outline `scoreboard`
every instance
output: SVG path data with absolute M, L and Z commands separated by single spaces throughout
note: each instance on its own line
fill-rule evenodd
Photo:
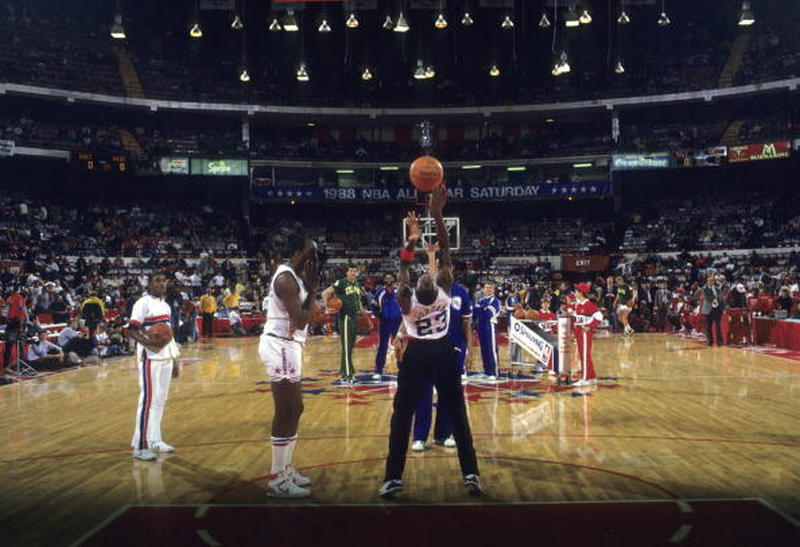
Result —
M 74 159 L 79 169 L 84 171 L 102 173 L 123 173 L 127 171 L 127 163 L 126 156 L 122 154 L 105 154 L 93 152 L 78 152 L 74 154 Z

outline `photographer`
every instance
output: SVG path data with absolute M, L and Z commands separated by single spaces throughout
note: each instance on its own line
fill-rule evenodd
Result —
M 12 348 L 20 335 L 24 335 L 23 328 L 27 323 L 28 319 L 28 312 L 25 298 L 23 294 L 24 289 L 15 290 L 6 300 L 8 309 L 6 317 L 7 323 L 5 334 L 5 344 L 3 364 L 7 369 L 11 362 L 11 358 Z
M 44 337 L 35 336 L 32 340 L 29 346 L 26 358 L 30 366 L 37 368 L 49 368 L 53 369 L 67 366 L 71 363 L 65 363 L 65 355 L 61 348 L 57 345 L 48 341 Z

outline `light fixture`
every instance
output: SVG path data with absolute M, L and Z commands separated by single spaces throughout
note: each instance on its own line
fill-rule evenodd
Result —
M 543 29 L 548 29 L 551 25 L 550 21 L 547 16 L 546 13 L 543 13 L 542 16 L 539 21 L 538 26 Z
M 398 17 L 397 23 L 394 27 L 393 32 L 403 33 L 410 31 L 410 27 L 404 16 L 401 11 Z
M 591 23 L 592 22 L 592 18 L 588 8 L 584 9 L 579 19 L 580 24 L 587 25 Z
M 354 29 L 359 27 L 359 22 L 356 16 L 355 12 L 351 12 L 347 19 L 345 24 L 347 28 Z
M 372 79 L 373 79 L 373 75 L 369 69 L 367 66 L 363 72 L 360 78 L 364 81 L 368 81 Z
M 426 79 L 426 72 L 422 60 L 418 60 L 416 68 L 413 74 L 414 79 L 421 80 Z
M 499 77 L 501 73 L 497 65 L 493 64 L 490 69 L 489 71 L 489 75 L 493 77 Z
M 526 171 L 526 167 L 524 166 L 511 166 L 507 167 L 507 172 L 522 172 Z
M 122 22 L 122 16 L 119 11 L 114 15 L 114 19 L 110 29 L 110 34 L 112 38 L 117 39 L 125 39 L 126 36 Z
M 632 21 L 631 20 L 624 7 L 623 7 L 621 12 L 617 20 L 618 24 L 628 24 Z
M 466 11 L 463 16 L 461 20 L 461 24 L 464 26 L 471 26 L 474 22 L 469 12 L 467 11 Z
M 338 174 L 354 174 L 355 171 L 352 169 L 337 169 L 334 171 Z
M 307 121 L 306 126 L 311 128 L 316 127 L 316 123 L 312 121 L 313 122 L 308 122 Z
M 331 28 L 329 24 L 326 19 L 323 19 L 322 22 L 318 28 L 319 33 L 327 33 L 331 32 Z
M 390 15 L 387 15 L 385 20 L 382 26 L 382 28 L 386 30 L 390 30 L 390 31 L 394 29 L 394 24 L 392 20 Z
M 614 72 L 619 75 L 623 74 L 625 71 L 625 69 L 621 59 L 618 59 L 616 64 L 614 68 Z
M 231 24 L 231 29 L 236 30 L 242 30 L 244 26 L 239 14 L 235 14 L 234 18 Z
M 570 5 L 570 6 L 565 13 L 564 17 L 565 23 L 566 28 L 576 28 L 580 26 L 580 20 L 578 15 L 575 10 L 574 5 Z
M 558 75 L 569 73 L 571 70 L 568 60 L 568 56 L 566 51 L 562 51 L 558 57 L 554 65 L 552 72 L 553 76 L 560 76 Z
M 243 68 L 239 76 L 239 80 L 244 83 L 246 83 L 250 81 L 250 77 L 246 68 Z
M 545 123 L 554 123 L 555 121 L 555 119 L 553 118 L 547 118 L 543 121 L 545 121 Z
M 189 32 L 190 37 L 195 38 L 201 38 L 203 35 L 202 30 L 199 24 L 199 23 L 196 22 L 191 28 Z
M 755 18 L 749 1 L 743 1 L 741 11 L 738 22 L 738 26 L 752 26 L 755 22 Z
M 431 79 L 435 77 L 436 73 L 432 66 L 431 67 L 430 65 L 426 67 L 425 72 L 425 78 L 427 79 Z
M 399 167 L 397 166 L 380 166 L 379 169 L 381 171 L 399 171 Z
M 501 28 L 505 30 L 510 30 L 514 28 L 514 23 L 510 15 L 506 15 L 501 24 Z
M 295 32 L 299 31 L 299 26 L 293 10 L 288 10 L 287 15 L 285 21 L 283 25 L 283 29 L 288 32 Z
M 439 14 L 434 24 L 435 28 L 440 30 L 445 29 L 447 28 L 448 24 L 448 23 L 443 13 L 439 13 Z
M 282 30 L 282 28 L 277 18 L 273 18 L 273 19 L 269 26 L 269 30 L 273 32 L 278 32 Z
M 301 64 L 299 68 L 296 73 L 296 77 L 298 81 L 303 82 L 307 82 L 311 79 L 304 64 Z
M 461 169 L 464 170 L 474 170 L 481 169 L 483 165 L 475 164 L 465 164 L 467 165 L 462 165 Z
M 668 26 L 671 24 L 671 20 L 665 12 L 662 12 L 660 16 L 658 21 L 658 25 L 663 27 Z

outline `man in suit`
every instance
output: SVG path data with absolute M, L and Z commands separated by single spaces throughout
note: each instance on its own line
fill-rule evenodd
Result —
M 712 325 L 715 325 L 715 329 L 717 345 L 722 346 L 723 344 L 721 326 L 721 319 L 724 306 L 724 297 L 722 289 L 717 284 L 713 274 L 708 274 L 706 281 L 706 285 L 702 288 L 703 298 L 701 308 L 701 314 L 705 316 L 707 328 L 707 338 L 709 347 L 713 345 L 712 330 Z

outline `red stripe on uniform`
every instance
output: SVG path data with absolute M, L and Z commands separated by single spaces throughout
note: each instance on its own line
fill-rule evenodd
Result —
M 151 366 L 151 361 L 146 358 L 145 363 L 146 370 L 145 373 L 145 377 L 147 384 L 147 398 L 145 402 L 144 413 L 144 422 L 143 429 L 141 433 L 141 439 L 140 446 L 143 448 L 148 448 L 147 437 L 147 431 L 149 420 L 149 414 L 152 398 L 152 393 Z

